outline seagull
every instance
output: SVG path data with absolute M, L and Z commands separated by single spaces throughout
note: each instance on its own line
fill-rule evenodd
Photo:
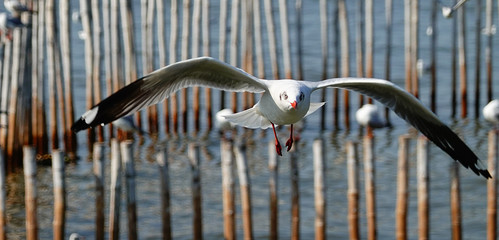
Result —
M 462 6 L 467 0 L 460 0 L 460 1 L 455 4 L 455 5 L 451 7 L 445 6 L 442 7 L 442 15 L 446 18 L 451 18 L 454 12 Z M 441 4 L 443 4 L 440 1 L 438 2 Z
M 483 113 L 484 119 L 496 125 L 497 126 L 499 130 L 499 99 L 495 99 L 488 103 L 483 109 Z
M 18 17 L 24 12 L 28 12 L 32 13 L 33 11 L 25 5 L 21 3 L 17 0 L 4 0 L 4 5 L 7 10 L 13 14 L 13 16 Z
M 365 127 L 370 126 L 368 127 L 375 128 L 381 128 L 386 126 L 386 124 L 384 120 L 380 117 L 377 106 L 373 104 L 366 104 L 357 110 L 356 115 L 356 119 L 359 124 Z
M 396 85 L 388 81 L 380 79 L 356 78 L 336 78 L 313 82 L 287 79 L 279 80 L 268 80 L 260 79 L 249 74 L 240 69 L 210 57 L 201 57 L 178 62 L 159 69 L 131 83 L 108 97 L 83 114 L 72 126 L 72 130 L 76 132 L 92 127 L 109 123 L 119 118 L 133 113 L 148 106 L 158 103 L 180 89 L 193 86 L 200 86 L 216 88 L 224 91 L 262 93 L 260 100 L 252 108 L 226 116 L 226 119 L 238 125 L 249 128 L 260 128 L 264 129 L 272 127 L 274 132 L 276 152 L 281 155 L 282 148 L 276 134 L 275 125 L 290 125 L 290 136 L 286 143 L 288 152 L 293 144 L 293 125 L 325 104 L 323 103 L 311 103 L 311 94 L 316 90 L 329 87 L 346 89 L 364 94 L 384 104 L 416 128 L 454 159 L 477 174 L 487 178 L 491 178 L 489 172 L 481 166 L 478 158 L 468 146 L 448 127 L 434 114 L 420 103 L 415 97 Z

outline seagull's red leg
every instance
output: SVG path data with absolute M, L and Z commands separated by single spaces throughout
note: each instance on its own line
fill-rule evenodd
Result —
M 290 136 L 286 143 L 287 149 L 288 152 L 291 148 L 294 140 L 293 139 L 293 124 L 291 124 L 290 127 Z
M 282 148 L 279 142 L 276 132 L 274 124 L 271 122 L 275 138 L 275 143 L 276 151 L 278 155 L 282 156 Z

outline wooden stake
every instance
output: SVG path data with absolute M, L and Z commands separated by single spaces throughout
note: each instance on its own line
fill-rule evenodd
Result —
M 327 79 L 328 75 L 327 74 L 327 70 L 329 69 L 328 62 L 328 42 L 329 44 L 328 37 L 328 22 L 327 20 L 328 16 L 327 0 L 319 0 L 320 22 L 321 43 L 322 67 L 322 74 L 321 79 Z M 325 128 L 326 112 L 326 108 L 321 108 L 321 129 L 324 130 Z M 326 89 L 321 89 L 321 101 L 324 102 L 326 101 Z
M 358 145 L 356 142 L 348 141 L 346 147 L 347 156 L 348 188 L 347 193 L 348 197 L 348 217 L 349 231 L 350 239 L 360 239 L 359 218 L 359 173 L 358 166 L 359 162 L 358 149 Z
M 111 152 L 110 189 L 109 222 L 109 239 L 114 240 L 120 239 L 120 218 L 121 196 L 121 187 L 122 183 L 121 172 L 121 156 L 119 143 L 117 139 L 113 138 L 111 141 Z
M 347 77 L 350 75 L 349 41 L 349 33 L 347 12 L 345 0 L 339 0 L 338 3 L 339 18 L 339 22 L 341 34 L 341 58 L 342 66 L 341 77 Z M 349 93 L 347 90 L 343 90 L 344 98 L 343 97 L 344 109 L 344 118 L 346 130 L 350 128 L 350 118 L 349 97 Z
M 183 0 L 182 27 L 182 31 L 181 54 L 181 60 L 185 60 L 189 58 L 189 49 L 188 51 L 189 42 L 190 30 L 189 32 L 190 24 L 190 16 L 191 0 Z M 182 126 L 182 132 L 185 134 L 188 130 L 188 89 L 184 87 L 181 91 L 181 97 L 182 99 L 181 104 Z
M 269 54 L 273 76 L 273 79 L 280 79 L 279 66 L 279 60 L 277 57 L 277 50 L 276 37 L 275 22 L 273 14 L 273 10 L 272 1 L 264 1 L 265 13 L 267 30 L 269 50 Z
M 122 163 L 125 173 L 125 186 L 127 194 L 126 205 L 127 203 L 128 226 L 128 239 L 133 240 L 138 239 L 137 222 L 136 196 L 135 169 L 134 165 L 133 152 L 133 141 L 129 140 L 120 143 L 121 154 L 122 158 Z
M 385 0 L 386 22 L 386 41 L 385 64 L 385 79 L 389 81 L 391 81 L 391 57 L 392 37 L 392 27 L 393 29 L 392 23 L 393 7 L 392 0 Z M 388 126 L 392 125 L 391 124 L 390 117 L 390 112 L 389 108 L 385 108 L 385 119 Z
M 93 67 L 92 66 L 93 74 L 92 72 L 93 80 L 94 92 L 93 96 L 96 103 L 102 101 L 101 76 L 101 56 L 101 43 L 102 33 L 100 17 L 102 7 L 99 0 L 91 0 L 91 13 L 92 23 L 93 60 L 92 59 Z M 103 126 L 98 125 L 97 130 L 97 141 L 102 142 L 104 141 L 104 131 Z M 74 121 L 74 119 L 70 119 L 68 115 L 68 122 L 71 120 L 70 124 Z M 71 124 L 68 128 L 70 129 Z M 72 143 L 75 144 L 76 142 Z
M 474 2 L 476 2 L 475 11 L 476 16 L 475 17 L 475 55 L 475 91 L 474 102 L 475 100 L 474 117 L 479 118 L 482 107 L 480 104 L 480 91 L 481 65 L 482 64 L 481 60 L 482 56 L 481 52 L 481 48 L 482 42 L 481 44 L 482 27 L 481 20 L 482 16 L 481 11 L 482 13 L 482 0 L 478 0 Z
M 437 56 L 436 52 L 437 42 L 437 13 L 439 9 L 438 1 L 433 1 L 431 12 L 431 26 L 430 26 L 432 30 L 430 46 L 430 56 L 431 60 L 430 65 L 431 73 L 430 104 L 430 109 L 436 114 L 436 99 L 437 91 L 436 93 L 437 73 L 436 74 L 437 66 Z
M 315 221 L 315 240 L 326 239 L 326 189 L 327 187 L 325 183 L 326 181 L 326 170 L 324 152 L 324 144 L 322 139 L 316 139 L 313 143 L 313 150 L 314 172 L 315 211 L 316 212 Z
M 92 37 L 91 26 L 91 19 L 89 1 L 85 0 L 80 0 L 80 7 L 82 26 L 86 36 L 85 42 L 85 67 L 86 101 L 86 105 L 87 109 L 91 109 L 94 104 L 93 89 L 94 91 L 93 80 L 93 49 L 94 51 L 91 35 Z M 49 83 L 49 89 L 53 89 L 53 85 L 55 68 L 55 54 L 56 54 L 52 48 L 55 48 L 54 44 L 54 27 L 55 29 L 53 3 L 49 5 L 49 2 L 54 2 L 53 1 L 47 1 L 47 7 L 46 9 L 48 18 L 47 19 L 47 44 L 48 46 L 47 51 L 48 58 L 47 65 L 48 63 Z M 88 146 L 92 146 L 95 140 L 95 130 L 91 128 L 87 130 L 88 134 L 87 138 Z M 51 125 L 53 128 L 54 121 L 56 114 L 51 112 Z M 54 142 L 52 145 L 52 149 L 57 149 L 58 147 Z M 49 92 L 51 99 L 54 95 Z M 55 104 L 50 100 L 49 105 Z M 52 137 L 54 134 L 52 129 L 52 131 Z
M 458 44 L 459 66 L 460 91 L 461 109 L 461 118 L 467 117 L 467 68 L 466 45 L 466 25 L 465 27 L 466 19 L 465 14 L 466 8 L 465 4 L 457 10 L 458 26 Z
M 429 153 L 429 148 L 428 139 L 423 136 L 419 136 L 417 144 L 417 169 L 418 191 L 418 217 L 419 235 L 419 239 L 429 239 L 430 222 L 429 213 Z
M 291 240 L 298 240 L 300 237 L 300 206 L 299 202 L 300 198 L 299 187 L 299 174 L 298 157 L 297 148 L 298 144 L 295 142 L 289 154 L 290 161 L 291 191 Z
M 52 153 L 52 164 L 53 176 L 54 206 L 54 218 L 53 222 L 54 240 L 61 240 L 65 239 L 65 225 L 66 203 L 66 196 L 65 179 L 64 168 L 65 170 L 64 161 L 64 153 L 59 150 L 54 150 Z
M 160 180 L 161 209 L 162 225 L 162 229 L 163 239 L 168 240 L 172 239 L 171 219 L 170 192 L 169 167 L 167 146 L 163 146 L 159 151 L 156 156 L 156 160 L 158 165 Z
M 241 203 L 242 209 L 243 219 L 244 239 L 254 239 L 253 233 L 252 216 L 251 193 L 251 187 L 249 173 L 248 165 L 246 155 L 246 151 L 245 146 L 240 143 L 234 146 L 234 153 L 238 171 L 240 187 L 241 195 Z
M 221 139 L 221 162 L 222 180 L 223 202 L 224 229 L 224 239 L 231 240 L 236 239 L 236 222 L 235 218 L 236 214 L 234 195 L 235 194 L 234 189 L 233 165 L 233 161 L 232 142 L 229 140 Z
M 408 182 L 409 174 L 408 169 L 409 147 L 409 142 L 410 138 L 406 135 L 404 135 L 399 137 L 398 162 L 397 185 L 397 196 L 396 213 L 395 211 L 396 219 L 396 239 L 407 239 L 407 218 L 408 196 Z
M 100 142 L 96 142 L 93 146 L 93 171 L 95 178 L 95 208 L 96 212 L 95 219 L 95 239 L 100 240 L 104 240 L 104 227 L 105 223 L 104 208 L 104 198 L 105 200 L 104 185 L 104 143 Z
M 178 29 L 178 5 L 177 0 L 171 0 L 170 15 L 170 43 L 169 48 L 170 52 L 169 63 L 171 64 L 177 62 L 177 51 Z M 171 103 L 172 123 L 173 121 L 172 127 L 173 133 L 176 135 L 178 131 L 178 104 L 177 95 L 178 94 L 174 93 L 168 98 L 171 99 Z
M 201 181 L 200 168 L 200 157 L 199 146 L 195 145 L 194 143 L 190 143 L 188 147 L 188 153 L 191 169 L 191 187 L 192 193 L 193 215 L 192 225 L 193 227 L 193 239 L 203 239 L 202 208 Z
M 496 130 L 491 130 L 488 134 L 488 169 L 493 179 L 487 181 L 488 196 L 487 199 L 487 239 L 492 240 L 497 239 L 497 178 L 498 162 L 499 156 L 498 151 L 499 147 L 498 134 Z
M 375 173 L 374 162 L 375 158 L 374 153 L 374 145 L 373 138 L 366 135 L 363 140 L 364 146 L 364 164 L 365 184 L 366 206 L 367 228 L 367 239 L 371 240 L 376 239 L 377 232 L 376 225 L 376 214 L 375 191 Z
M 460 189 L 459 170 L 459 166 L 457 162 L 453 162 L 451 165 L 450 172 L 451 178 L 450 193 L 451 215 L 451 224 L 452 230 L 451 229 L 452 236 L 451 234 L 453 240 L 458 240 L 462 239 L 461 222 L 461 204 Z
M 492 99 L 492 89 L 493 85 L 492 80 L 492 44 L 492 30 L 493 8 L 493 1 L 491 0 L 486 0 L 486 8 L 485 12 L 486 18 L 485 23 L 486 35 L 485 60 L 486 68 L 487 90 L 487 102 L 490 102 Z
M 30 146 L 24 146 L 23 149 L 24 179 L 25 181 L 25 196 L 26 218 L 26 240 L 34 240 L 38 239 L 38 231 L 37 208 L 37 191 L 36 187 L 37 183 L 36 178 L 36 166 L 35 149 Z
M 268 145 L 268 149 L 269 159 L 268 163 L 269 173 L 269 197 L 270 219 L 270 231 L 269 235 L 270 235 L 269 239 L 277 240 L 278 238 L 278 194 L 277 190 L 278 184 L 278 166 L 277 155 L 275 149 L 274 142 L 270 141 Z

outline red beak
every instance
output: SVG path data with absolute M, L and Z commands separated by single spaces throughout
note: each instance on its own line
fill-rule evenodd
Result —
M 291 103 L 291 106 L 295 109 L 296 109 L 297 103 L 296 101 L 295 101 Z

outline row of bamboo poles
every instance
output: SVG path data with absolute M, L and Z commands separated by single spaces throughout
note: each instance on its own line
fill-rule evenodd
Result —
M 138 238 L 137 215 L 136 203 L 141 196 L 136 196 L 133 142 L 128 140 L 121 142 L 111 139 L 110 180 L 109 193 L 104 192 L 105 174 L 104 167 L 106 143 L 95 143 L 93 147 L 93 171 L 95 178 L 95 239 L 105 239 L 107 231 L 108 239 L 120 239 L 120 220 L 127 219 L 127 237 L 132 240 Z M 417 191 L 417 226 L 408 226 L 409 179 L 410 143 L 412 136 L 402 135 L 399 140 L 396 193 L 395 220 L 395 239 L 407 239 L 409 230 L 417 227 L 419 239 L 428 239 L 430 231 L 430 205 L 429 186 L 430 182 L 429 161 L 430 157 L 428 140 L 423 137 L 417 137 L 417 163 L 416 167 Z M 375 186 L 376 179 L 374 137 L 365 135 L 361 143 L 350 141 L 346 143 L 347 186 L 348 214 L 346 218 L 350 239 L 360 239 L 361 228 L 360 219 L 361 174 L 359 164 L 363 164 L 364 192 L 367 236 L 362 238 L 377 239 L 377 221 L 376 198 L 377 192 Z M 252 210 L 251 183 L 245 145 L 228 139 L 223 139 L 220 144 L 222 182 L 223 214 L 223 234 L 225 239 L 236 239 L 237 234 L 236 223 L 236 205 L 235 168 L 239 179 L 240 203 L 244 239 L 254 239 Z M 331 232 L 327 230 L 327 206 L 334 208 L 334 202 L 327 201 L 326 194 L 329 182 L 326 178 L 326 151 L 323 140 L 319 138 L 313 141 L 314 197 L 315 219 L 315 239 L 325 239 Z M 26 203 L 26 239 L 38 239 L 37 202 L 35 148 L 27 146 L 24 149 L 24 166 Z M 54 203 L 53 239 L 65 239 L 66 199 L 64 156 L 62 151 L 57 150 L 52 153 L 53 157 Z M 200 169 L 201 160 L 199 147 L 194 143 L 189 143 L 187 150 L 191 172 L 192 220 L 192 239 L 203 239 L 203 217 L 201 186 L 202 176 Z M 161 203 L 160 207 L 162 227 L 161 233 L 162 239 L 172 239 L 175 227 L 171 220 L 171 193 L 169 172 L 168 147 L 162 145 L 155 153 L 159 175 Z M 273 143 L 269 142 L 268 166 L 269 176 L 269 239 L 279 239 L 278 219 L 278 163 Z M 299 149 L 294 148 L 290 153 L 291 201 L 291 239 L 300 239 L 300 203 L 298 155 Z M 450 197 L 451 233 L 452 239 L 462 239 L 461 201 L 460 190 L 459 164 L 454 162 L 450 170 Z M 497 181 L 489 181 L 487 188 L 487 239 L 497 239 Z M 497 173 L 498 149 L 498 133 L 494 129 L 488 133 L 488 169 L 494 179 Z M 5 188 L 5 171 L 0 171 L 1 192 L 0 197 L 0 239 L 7 239 L 7 232 Z M 105 223 L 105 194 L 109 194 L 108 224 Z M 120 217 L 121 200 L 125 199 L 127 218 Z M 126 191 L 126 198 L 121 197 L 122 191 Z M 361 145 L 363 150 L 361 155 L 359 149 Z M 0 163 L 5 159 L 0 156 Z M 122 188 L 122 179 L 125 184 Z
M 59 1 L 59 11 L 55 11 L 55 0 L 26 2 L 37 14 L 23 14 L 23 21 L 29 24 L 31 28 L 15 29 L 13 41 L 2 41 L 2 93 L 0 115 L 0 146 L 5 149 L 7 171 L 12 171 L 20 165 L 22 145 L 35 145 L 39 154 L 47 153 L 49 149 L 64 149 L 70 158 L 76 157 L 76 137 L 69 129 L 74 120 L 72 49 L 77 45 L 70 40 L 69 2 Z M 202 55 L 213 55 L 212 48 L 210 1 L 171 0 L 168 12 L 163 1 L 143 0 L 140 5 L 140 20 L 136 20 L 131 1 L 113 1 L 81 0 L 79 6 L 85 39 L 86 107 L 90 108 L 104 97 L 156 68 L 181 60 Z M 264 1 L 262 7 L 260 1 L 232 1 L 220 0 L 219 17 L 218 58 L 262 78 L 303 78 L 302 53 L 302 0 L 295 1 L 294 14 L 289 14 L 290 1 L 280 0 L 276 6 L 275 1 Z M 319 13 L 321 22 L 323 78 L 343 76 L 350 76 L 352 71 L 349 52 L 352 33 L 350 26 L 352 11 L 347 11 L 347 7 L 355 7 L 355 59 L 357 76 L 374 77 L 373 66 L 374 45 L 373 0 L 358 1 L 355 6 L 343 0 L 331 1 L 321 0 Z M 194 133 L 201 129 L 201 118 L 206 120 L 206 128 L 211 130 L 213 113 L 217 108 L 212 105 L 211 89 L 205 89 L 204 100 L 200 98 L 200 88 L 193 88 L 192 93 L 185 89 L 180 92 L 181 97 L 173 96 L 163 104 L 163 111 L 158 111 L 158 106 L 152 106 L 147 111 L 148 131 L 156 135 L 160 127 L 158 112 L 164 113 L 163 124 L 166 133 L 189 132 L 189 121 L 194 121 Z M 457 78 L 460 88 L 461 117 L 467 117 L 468 101 L 466 70 L 465 4 L 458 11 L 458 16 L 453 18 L 452 45 L 452 116 L 456 116 L 457 102 Z M 418 1 L 404 1 L 405 35 L 406 89 L 419 97 L 419 87 L 416 65 L 418 57 L 418 15 L 420 11 Z M 485 19 L 486 39 L 485 56 L 487 88 L 487 99 L 492 99 L 492 30 L 493 0 L 485 0 Z M 436 0 L 432 2 L 431 81 L 431 109 L 436 112 L 436 71 L 437 13 L 440 7 Z M 391 80 L 392 1 L 386 0 L 386 27 L 385 78 Z M 253 94 L 240 94 L 231 93 L 232 110 L 247 108 L 254 104 L 255 98 Z M 343 92 L 343 103 L 344 127 L 350 128 L 350 97 L 348 92 Z M 101 142 L 104 138 L 104 129 L 100 127 L 88 131 L 89 151 L 94 141 Z M 333 125 L 339 128 L 339 92 L 333 89 Z M 477 43 L 481 42 L 480 38 L 482 10 L 481 0 L 473 2 L 477 10 L 476 33 Z M 476 64 L 475 85 L 480 86 L 480 76 L 481 53 L 480 44 L 476 44 Z M 474 114 L 477 118 L 481 106 L 480 87 L 476 87 Z M 225 107 L 227 93 L 220 93 L 220 109 Z M 137 124 L 142 127 L 144 113 L 137 113 Z M 202 100 L 206 109 L 204 117 L 200 116 L 200 104 Z M 264 54 L 269 55 L 270 71 L 264 63 Z M 322 128 L 326 126 L 325 107 L 322 113 Z M 140 57 L 135 44 L 140 40 L 142 51 Z M 138 61 L 142 61 L 142 73 L 138 72 Z M 140 33 L 134 30 L 137 23 L 141 24 Z M 110 125 L 108 136 L 114 136 L 114 131 Z M 290 35 L 290 27 L 295 27 L 295 36 Z M 169 16 L 169 26 L 165 26 L 167 12 Z M 333 49 L 334 56 L 328 56 L 329 49 Z M 263 42 L 265 29 L 268 42 Z M 332 64 L 332 77 L 327 73 Z M 274 11 L 278 7 L 278 22 Z M 296 67 L 292 66 L 292 59 L 296 59 Z M 262 23 L 262 12 L 265 16 L 265 24 Z M 289 16 L 295 17 L 293 26 Z M 164 36 L 169 29 L 169 40 Z M 280 29 L 280 42 L 276 37 Z M 328 38 L 332 30 L 333 40 Z M 295 45 L 290 45 L 293 37 Z M 456 63 L 459 59 L 459 72 Z

